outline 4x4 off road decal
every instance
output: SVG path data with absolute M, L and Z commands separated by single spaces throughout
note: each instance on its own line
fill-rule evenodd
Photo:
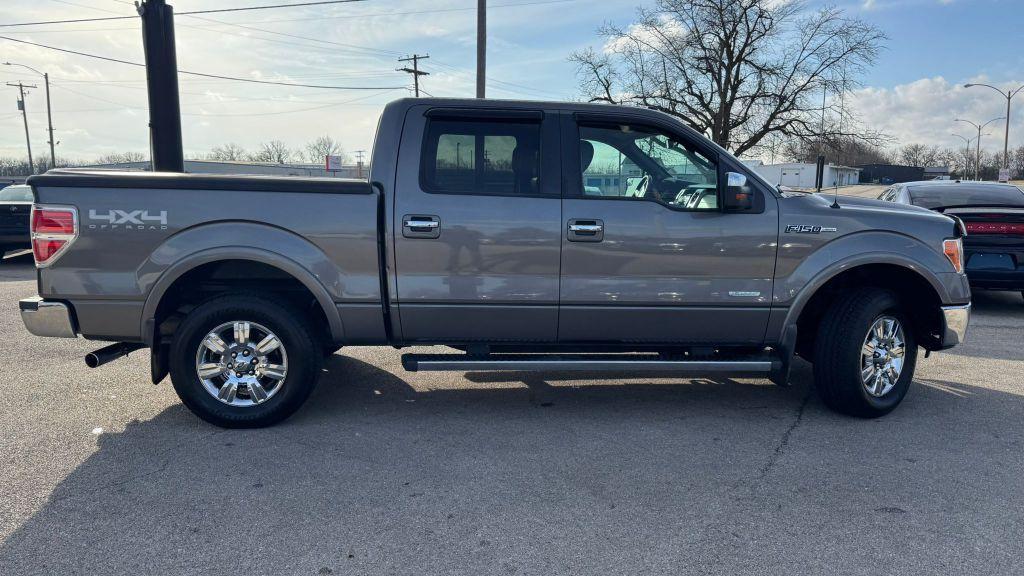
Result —
M 95 222 L 88 225 L 89 229 L 130 230 L 166 230 L 168 220 L 166 210 L 153 213 L 147 210 L 115 210 L 101 211 L 89 209 L 88 220 Z
M 789 233 L 816 234 L 823 232 L 836 232 L 838 228 L 832 227 L 824 227 L 816 225 L 787 225 L 784 232 Z

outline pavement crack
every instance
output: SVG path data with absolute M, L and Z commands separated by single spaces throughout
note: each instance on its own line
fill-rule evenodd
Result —
M 801 424 L 813 390 L 809 388 L 797 410 L 794 419 L 784 432 L 768 460 L 762 467 L 757 480 L 763 481 L 771 472 L 784 453 L 794 432 Z

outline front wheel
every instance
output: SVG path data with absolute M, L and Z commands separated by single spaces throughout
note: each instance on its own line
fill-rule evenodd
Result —
M 815 385 L 824 403 L 834 410 L 851 415 L 870 418 L 885 415 L 891 411 L 902 401 L 909 389 L 916 365 L 917 347 L 914 331 L 897 298 L 891 291 L 869 288 L 859 290 L 837 300 L 823 317 L 815 343 L 814 358 Z
M 313 338 L 311 323 L 301 323 L 304 316 L 273 302 L 252 296 L 222 296 L 203 303 L 188 314 L 175 333 L 170 352 L 170 371 L 173 385 L 182 402 L 199 417 L 215 425 L 228 428 L 249 428 L 269 426 L 287 418 L 303 404 L 315 386 L 322 357 L 320 347 Z

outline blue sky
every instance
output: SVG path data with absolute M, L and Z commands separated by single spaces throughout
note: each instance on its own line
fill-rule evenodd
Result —
M 425 92 L 438 96 L 472 96 L 474 88 L 475 0 L 371 0 L 338 6 L 299 8 L 177 18 L 178 61 L 180 69 L 300 83 L 381 87 L 369 92 L 267 86 L 181 76 L 183 123 L 186 152 L 195 155 L 230 141 L 252 150 L 265 140 L 280 139 L 295 148 L 325 132 L 341 140 L 348 151 L 370 148 L 379 110 L 387 101 L 408 94 L 411 78 L 396 71 L 398 57 L 415 52 L 432 56 L 422 64 L 431 75 L 422 79 Z M 876 66 L 863 78 L 865 86 L 850 99 L 868 125 L 886 131 L 901 141 L 954 146 L 955 117 L 986 119 L 1003 114 L 997 94 L 959 86 L 969 79 L 1016 86 L 1024 83 L 1024 0 L 836 0 L 840 7 L 879 26 L 891 37 Z M 589 46 L 602 47 L 594 30 L 606 21 L 628 26 L 641 0 L 490 0 L 489 5 L 488 96 L 509 98 L 568 99 L 579 98 L 569 52 Z M 110 152 L 147 150 L 144 70 L 0 40 L 0 61 L 12 60 L 49 72 L 53 81 L 54 119 L 62 155 L 86 159 Z M 33 42 L 136 61 L 143 60 L 137 20 L 0 29 L 0 34 Z M 0 23 L 133 14 L 133 7 L 125 0 L 3 0 Z M 0 155 L 24 155 L 24 138 L 12 88 L 0 88 Z M 44 97 L 40 89 L 29 94 L 30 128 L 36 150 L 45 148 Z M 1024 144 L 1024 97 L 1020 98 L 1012 127 L 1012 144 Z M 39 81 L 29 73 L 0 65 L 0 81 Z M 210 8 L 215 4 L 202 0 L 169 0 L 178 12 Z M 217 7 L 249 6 L 267 3 L 259 0 L 221 0 Z
M 865 78 L 868 85 L 889 87 L 922 77 L 941 76 L 959 81 L 982 73 L 995 81 L 1024 78 L 1024 0 L 954 0 L 945 2 L 938 0 L 878 0 L 874 2 L 839 3 L 852 13 L 879 26 L 889 37 L 888 46 L 875 68 Z

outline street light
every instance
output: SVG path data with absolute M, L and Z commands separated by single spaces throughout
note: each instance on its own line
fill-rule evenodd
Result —
M 962 175 L 965 179 L 967 171 L 969 168 L 970 156 L 969 152 L 970 148 L 970 143 L 975 139 L 972 137 L 965 137 L 959 134 L 952 133 L 952 135 L 959 138 L 965 142 L 965 167 Z
M 1008 154 L 1008 136 L 1011 114 L 1010 109 L 1012 98 L 1024 89 L 1024 84 L 1015 90 L 1007 90 L 1005 95 L 1001 89 L 987 84 L 979 83 L 969 83 L 964 85 L 964 89 L 977 86 L 990 88 L 996 91 L 1001 95 L 1005 97 L 1007 102 L 1006 115 L 1006 123 L 1004 135 L 1004 159 L 1003 167 L 1009 169 Z
M 39 75 L 43 76 L 45 85 L 47 109 L 49 140 L 51 155 L 51 163 L 50 168 L 55 168 L 55 141 L 54 139 L 50 101 L 50 96 L 48 74 L 39 71 L 27 65 L 15 63 L 7 61 L 2 64 L 9 66 L 17 66 L 25 68 Z
M 977 129 L 976 156 L 975 176 L 975 180 L 980 180 L 979 176 L 980 164 L 980 140 L 982 135 L 981 132 L 987 125 L 995 121 L 1005 119 L 1005 117 L 997 117 L 999 118 L 994 118 L 982 124 L 978 124 L 969 120 L 961 119 L 957 118 L 956 121 L 968 123 Z

